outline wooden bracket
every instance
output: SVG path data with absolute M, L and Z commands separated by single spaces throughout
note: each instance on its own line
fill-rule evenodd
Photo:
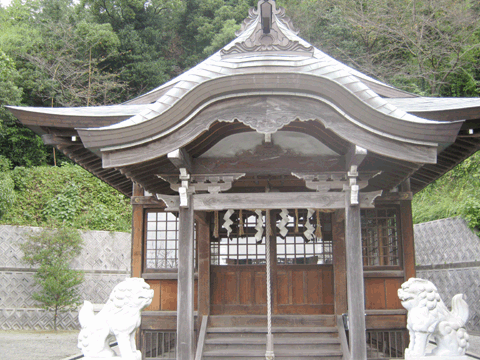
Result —
M 351 167 L 354 166 L 358 168 L 364 160 L 367 155 L 367 150 L 357 145 L 352 145 L 352 146 L 349 150 L 346 155 L 346 171 L 350 171 Z
M 167 154 L 168 159 L 172 162 L 175 167 L 179 169 L 183 168 L 187 170 L 187 172 L 191 173 L 192 171 L 192 160 L 190 156 L 184 148 L 180 148 L 178 149 L 173 151 Z

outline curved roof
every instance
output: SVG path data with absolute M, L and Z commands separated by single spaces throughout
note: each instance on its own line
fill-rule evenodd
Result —
M 187 124 L 203 108 L 226 98 L 257 95 L 290 95 L 300 97 L 314 96 L 321 101 L 328 103 L 352 123 L 366 130 L 392 139 L 409 143 L 428 142 L 433 146 L 442 143 L 453 142 L 460 125 L 429 120 L 410 114 L 393 105 L 372 90 L 370 86 L 392 90 L 394 89 L 348 67 L 315 48 L 296 35 L 290 22 L 281 9 L 275 10 L 275 2 L 271 1 L 274 8 L 271 33 L 267 36 L 262 33 L 259 12 L 251 11 L 238 38 L 204 61 L 178 77 L 128 104 L 137 104 L 141 101 L 154 101 L 145 105 L 141 112 L 123 121 L 103 127 L 77 128 L 85 147 L 106 150 L 137 146 L 159 139 Z

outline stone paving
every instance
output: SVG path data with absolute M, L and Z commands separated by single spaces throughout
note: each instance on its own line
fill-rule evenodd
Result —
M 56 332 L 50 331 L 0 331 L 0 360 L 60 360 L 72 358 L 77 354 L 82 354 L 77 347 L 77 343 L 78 331 L 60 331 Z

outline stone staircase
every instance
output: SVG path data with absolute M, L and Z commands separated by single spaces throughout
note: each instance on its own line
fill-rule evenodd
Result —
M 274 345 L 275 359 L 286 360 L 341 360 L 343 356 L 337 329 L 334 325 L 333 317 L 319 316 L 296 316 L 274 316 L 272 320 L 272 331 L 274 338 Z M 266 316 L 210 316 L 206 332 L 202 360 L 222 360 L 231 359 L 235 360 L 258 359 L 265 359 L 267 326 Z

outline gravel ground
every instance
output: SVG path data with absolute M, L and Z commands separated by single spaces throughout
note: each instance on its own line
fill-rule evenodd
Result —
M 56 333 L 52 331 L 0 331 L 0 360 L 70 360 L 82 354 L 77 347 L 77 339 L 79 331 L 59 331 Z M 470 347 L 469 352 L 475 355 L 475 358 L 480 359 L 480 336 L 470 336 Z
M 77 347 L 77 339 L 79 331 L 60 331 L 56 332 L 50 331 L 0 331 L 0 360 L 61 360 L 82 354 Z

